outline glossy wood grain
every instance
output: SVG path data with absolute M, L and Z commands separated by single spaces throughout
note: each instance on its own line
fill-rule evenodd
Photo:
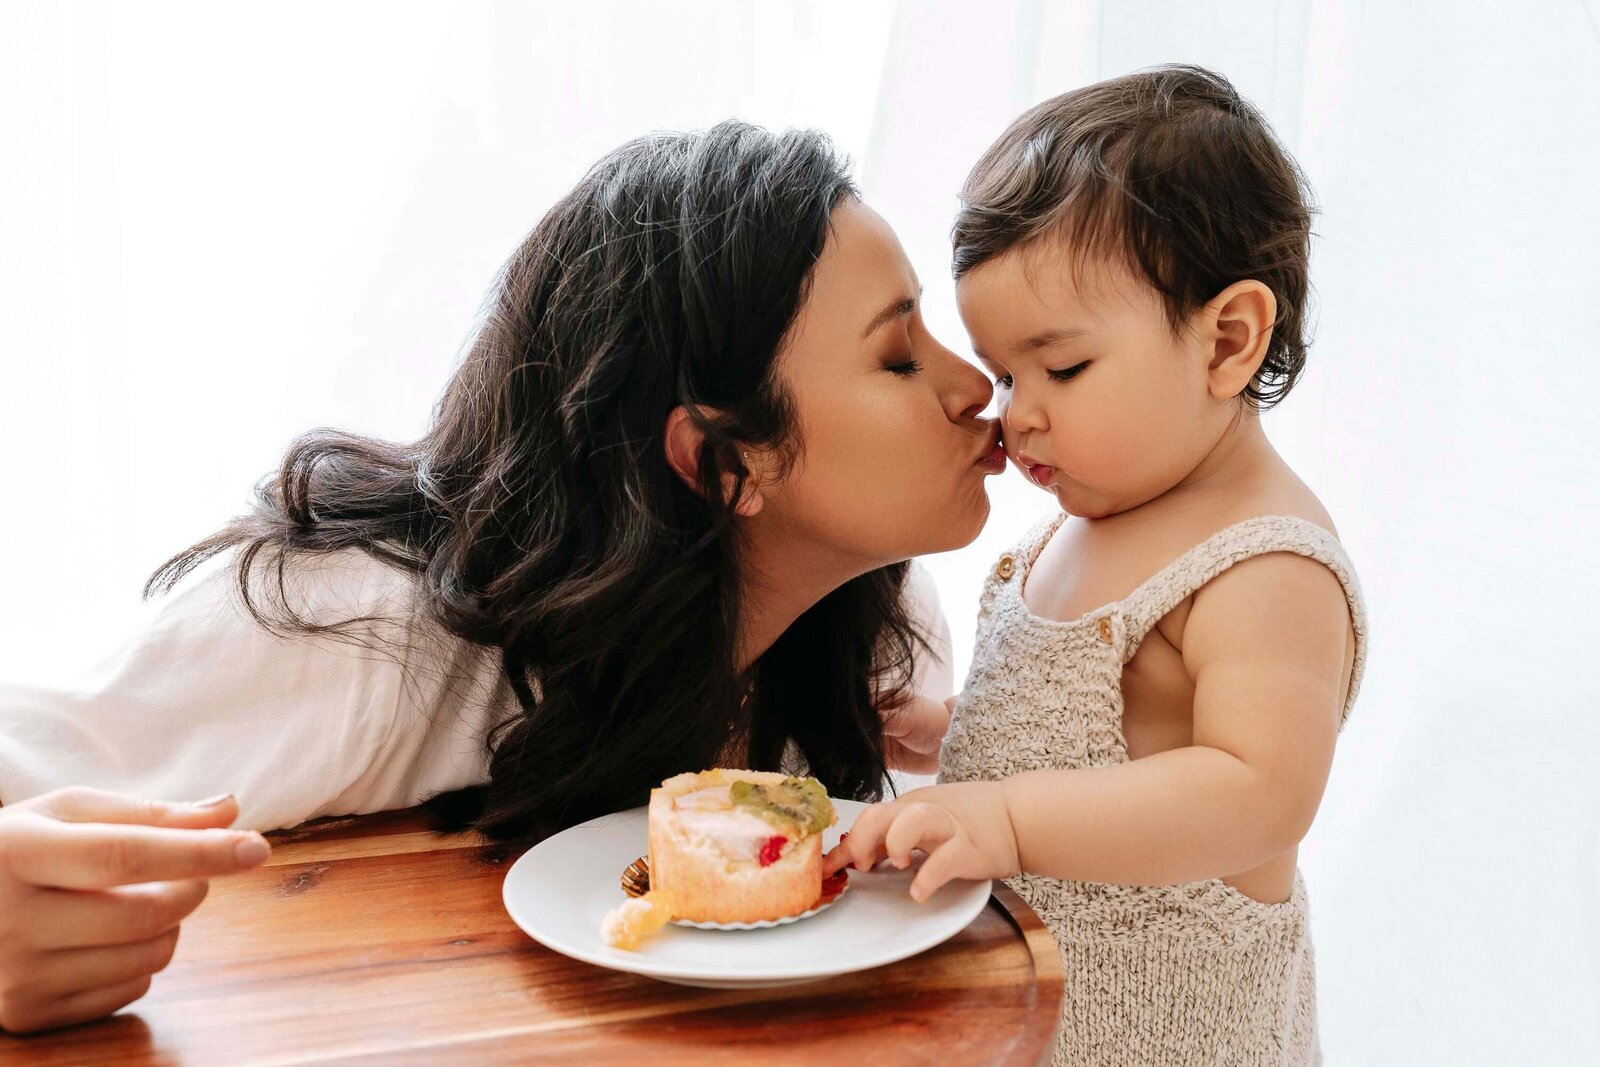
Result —
M 1031 909 L 1003 885 L 968 929 L 934 950 L 894 965 L 807 985 L 761 990 L 711 990 L 671 985 L 570 960 L 530 940 L 512 922 L 500 902 L 501 881 L 518 852 L 469 834 L 430 834 L 413 811 L 319 823 L 277 835 L 270 864 L 246 876 L 214 882 L 210 896 L 185 926 L 176 955 L 147 996 L 107 1021 L 41 1035 L 0 1038 L 0 1063 L 7 1065 L 556 1063 L 669 1065 L 802 1063 L 1031 1064 L 1047 1062 L 1059 1012 L 1062 976 L 1055 943 Z

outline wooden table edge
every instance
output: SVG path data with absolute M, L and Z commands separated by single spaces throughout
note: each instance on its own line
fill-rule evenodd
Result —
M 1064 992 L 1064 971 L 1057 940 L 1037 914 L 1016 892 L 1002 882 L 992 883 L 991 898 L 1021 936 L 1029 952 L 1037 978 L 1035 1003 L 1024 1024 L 1022 1048 L 1013 1047 L 1004 1059 L 996 1062 L 1007 1064 L 1048 1064 L 1052 1057 L 1059 1028 Z M 1022 1050 L 1032 1047 L 1043 1051 L 1032 1056 Z

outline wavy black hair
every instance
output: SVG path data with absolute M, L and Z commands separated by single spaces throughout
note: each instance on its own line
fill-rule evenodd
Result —
M 416 576 L 425 615 L 464 640 L 496 649 L 520 708 L 487 735 L 491 782 L 461 805 L 457 794 L 436 807 L 498 839 L 538 837 L 595 815 L 644 802 L 649 788 L 672 774 L 716 765 L 733 750 L 753 769 L 777 769 L 789 738 L 834 797 L 881 799 L 886 770 L 878 703 L 905 693 L 915 635 L 901 599 L 907 564 L 889 566 L 848 581 L 807 611 L 754 663 L 740 671 L 734 657 L 740 617 L 740 566 L 726 474 L 744 486 L 741 448 L 766 447 L 792 459 L 804 448 L 776 364 L 841 200 L 855 194 L 844 159 L 815 131 L 772 133 L 734 121 L 703 132 L 658 134 L 632 141 L 607 156 L 547 213 L 504 266 L 484 308 L 481 324 L 421 440 L 402 444 L 320 429 L 295 440 L 276 473 L 259 483 L 251 511 L 159 567 L 144 592 L 165 592 L 209 556 L 235 547 L 238 588 L 260 624 L 296 634 L 336 630 L 286 612 L 264 613 L 250 586 L 255 558 L 277 559 L 278 592 L 296 556 L 356 548 Z M 667 415 L 681 404 L 705 434 L 696 492 L 665 462 L 663 435 Z

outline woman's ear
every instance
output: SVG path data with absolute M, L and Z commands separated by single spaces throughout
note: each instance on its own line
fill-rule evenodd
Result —
M 664 430 L 664 451 L 668 465 L 690 490 L 703 496 L 699 474 L 700 458 L 706 436 L 685 407 L 680 405 L 672 409 L 667 418 Z M 750 453 L 742 453 L 749 475 L 745 480 L 744 492 L 734 506 L 736 514 L 747 517 L 758 514 L 763 503 L 758 472 L 750 462 Z M 737 487 L 737 478 L 732 472 L 725 472 L 720 476 L 724 502 L 731 499 Z
M 1276 316 L 1276 300 L 1271 288 L 1260 282 L 1252 279 L 1234 283 L 1207 304 L 1202 322 L 1202 337 L 1206 344 L 1209 392 L 1217 400 L 1230 400 L 1242 394 L 1259 369 L 1267 353 Z
M 672 409 L 667 418 L 664 430 L 664 445 L 665 457 L 670 468 L 692 491 L 700 492 L 698 473 L 700 452 L 705 436 L 684 407 L 680 405 Z

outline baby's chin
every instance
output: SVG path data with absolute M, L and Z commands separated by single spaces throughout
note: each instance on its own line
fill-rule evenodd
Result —
M 1083 491 L 1083 487 L 1064 485 L 1057 481 L 1044 488 L 1055 500 L 1064 513 L 1072 517 L 1087 519 L 1098 519 L 1107 518 L 1131 509 L 1134 505 L 1109 501 L 1095 493 Z

